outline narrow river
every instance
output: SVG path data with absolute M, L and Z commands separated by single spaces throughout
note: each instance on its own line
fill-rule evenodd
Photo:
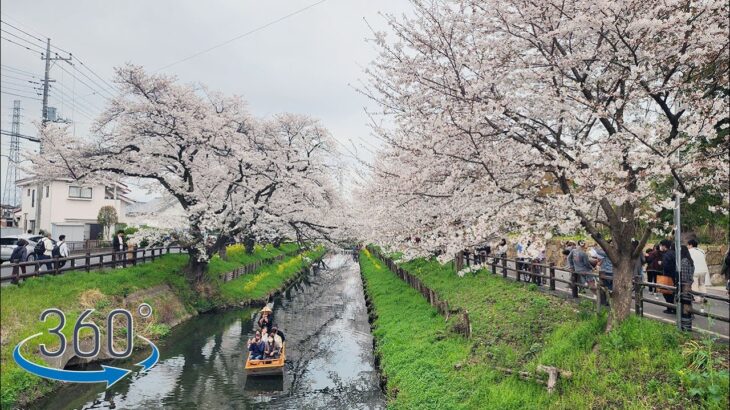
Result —
M 324 259 L 327 267 L 308 276 L 275 301 L 274 321 L 286 332 L 287 356 L 286 370 L 283 377 L 245 377 L 245 342 L 253 332 L 252 310 L 201 315 L 179 326 L 160 344 L 160 362 L 146 374 L 134 373 L 107 390 L 101 385 L 67 385 L 51 396 L 35 404 L 34 408 L 63 409 L 129 409 L 176 408 L 234 409 L 251 408 L 296 409 L 320 408 L 337 409 L 377 409 L 385 407 L 385 399 L 379 387 L 379 378 L 374 366 L 372 343 L 358 265 L 347 255 L 334 255 Z M 128 368 L 149 353 L 141 352 L 131 359 L 113 364 Z

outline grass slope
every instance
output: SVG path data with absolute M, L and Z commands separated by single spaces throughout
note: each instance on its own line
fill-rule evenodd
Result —
M 2 342 L 0 348 L 0 402 L 3 408 L 10 407 L 14 403 L 32 397 L 37 397 L 52 388 L 52 384 L 19 369 L 12 358 L 12 350 L 17 343 L 29 336 L 42 332 L 42 336 L 35 338 L 24 346 L 24 353 L 38 352 L 37 346 L 43 342 L 53 349 L 58 337 L 49 334 L 47 330 L 59 324 L 54 314 L 46 323 L 38 321 L 40 313 L 47 308 L 55 307 L 61 309 L 66 314 L 66 325 L 63 332 L 70 342 L 75 321 L 84 309 L 80 301 L 88 291 L 93 291 L 102 296 L 93 306 L 99 310 L 118 306 L 108 306 L 115 297 L 124 297 L 136 291 L 167 283 L 187 307 L 191 311 L 213 307 L 219 301 L 200 298 L 189 286 L 182 274 L 188 260 L 187 255 L 169 254 L 153 262 L 121 269 L 110 269 L 88 272 L 80 271 L 70 272 L 57 276 L 43 276 L 23 281 L 19 285 L 0 288 L 0 338 Z M 222 286 L 219 280 L 220 274 L 250 263 L 283 254 L 291 254 L 297 251 L 297 244 L 286 243 L 278 249 L 271 246 L 257 246 L 253 254 L 246 254 L 241 244 L 228 247 L 228 260 L 224 261 L 216 256 L 211 260 L 208 273 L 214 287 Z M 272 282 L 260 283 L 262 289 L 271 286 Z
M 381 365 L 388 379 L 389 406 L 393 408 L 497 408 L 501 409 L 520 408 L 727 408 L 728 377 L 727 368 L 727 346 L 719 347 L 711 343 L 695 343 L 669 325 L 632 317 L 607 336 L 604 332 L 605 319 L 576 308 L 573 304 L 539 292 L 528 285 L 510 282 L 483 272 L 458 278 L 450 268 L 431 260 L 415 260 L 402 265 L 456 307 L 469 309 L 474 335 L 470 341 L 449 333 L 449 326 L 421 296 L 387 270 L 383 264 L 363 252 L 361 268 L 378 315 L 374 332 L 382 358 Z M 573 371 L 573 379 L 560 382 L 556 394 L 549 395 L 543 386 L 495 371 L 495 367 L 506 367 L 516 370 L 533 371 L 538 364 L 552 365 Z M 690 367 L 710 356 L 709 365 Z

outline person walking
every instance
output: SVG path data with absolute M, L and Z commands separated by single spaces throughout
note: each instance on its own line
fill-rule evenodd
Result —
M 36 259 L 40 261 L 45 260 L 49 261 L 45 263 L 47 271 L 53 270 L 52 262 L 49 260 L 53 258 L 52 257 L 53 247 L 54 247 L 50 232 L 45 232 L 44 237 L 39 240 L 34 249 L 34 253 L 36 254 Z
M 692 304 L 693 298 L 691 291 L 692 282 L 695 274 L 695 265 L 688 248 L 688 246 L 681 246 L 680 259 L 680 264 L 679 281 L 681 282 L 680 297 L 681 313 L 680 328 L 685 331 L 691 331 L 692 327 Z
M 13 283 L 17 285 L 17 277 L 19 272 L 26 273 L 26 267 L 16 265 L 19 263 L 27 261 L 28 255 L 27 245 L 30 243 L 26 240 L 21 238 L 17 241 L 16 246 L 11 254 L 10 259 L 10 263 L 14 264 L 12 269 Z
M 64 235 L 60 235 L 59 240 L 54 247 L 52 253 L 52 257 L 57 258 L 68 258 L 69 254 L 68 246 L 65 240 L 66 236 Z M 63 261 L 58 261 L 57 264 L 59 269 L 63 267 L 67 263 L 64 259 Z
M 113 239 L 112 243 L 113 251 L 115 254 L 115 259 L 118 261 L 123 261 L 123 266 L 127 265 L 126 264 L 126 256 L 127 242 L 124 236 L 124 230 L 119 230 L 116 235 Z
M 698 242 L 695 238 L 688 241 L 688 248 L 694 267 L 694 273 L 691 290 L 695 292 L 705 293 L 707 292 L 705 279 L 708 274 L 709 276 L 709 271 L 704 250 L 698 249 Z M 694 298 L 694 301 L 698 303 L 706 303 L 705 297 L 699 296 Z

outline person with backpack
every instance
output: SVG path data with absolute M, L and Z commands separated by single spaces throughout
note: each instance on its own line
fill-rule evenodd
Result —
M 65 258 L 69 256 L 69 253 L 67 244 L 65 241 L 66 235 L 60 235 L 59 240 L 54 247 L 52 251 L 52 256 L 55 260 L 55 258 Z M 57 264 L 59 269 L 63 267 L 66 263 L 65 259 L 64 261 L 58 261 Z
M 36 254 L 36 259 L 40 261 L 45 260 L 50 260 L 46 264 L 47 270 L 52 270 L 53 268 L 51 260 L 54 245 L 51 239 L 51 232 L 45 232 L 44 237 L 39 240 L 34 249 L 34 253 Z
M 21 238 L 17 241 L 16 246 L 13 251 L 10 257 L 10 263 L 14 264 L 12 272 L 13 277 L 16 278 L 20 270 L 24 275 L 26 272 L 26 266 L 17 266 L 17 264 L 23 262 L 27 261 L 28 254 L 27 245 L 30 243 L 26 240 Z M 13 283 L 18 283 L 14 281 Z

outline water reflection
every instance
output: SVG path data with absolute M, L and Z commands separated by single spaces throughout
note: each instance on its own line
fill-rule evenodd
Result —
M 186 408 L 233 409 L 248 408 L 384 408 L 385 404 L 373 363 L 372 342 L 357 264 L 345 255 L 334 255 L 325 260 L 329 267 L 308 276 L 275 302 L 274 322 L 287 333 L 287 362 L 284 377 L 245 377 L 245 342 L 253 331 L 252 311 L 235 311 L 199 316 L 178 327 L 160 345 L 160 362 L 146 374 L 134 373 L 105 392 L 102 385 L 68 385 L 46 400 L 36 403 L 34 408 L 68 409 L 73 408 L 93 409 Z M 128 368 L 146 356 L 149 352 L 140 352 L 128 360 L 113 364 Z

